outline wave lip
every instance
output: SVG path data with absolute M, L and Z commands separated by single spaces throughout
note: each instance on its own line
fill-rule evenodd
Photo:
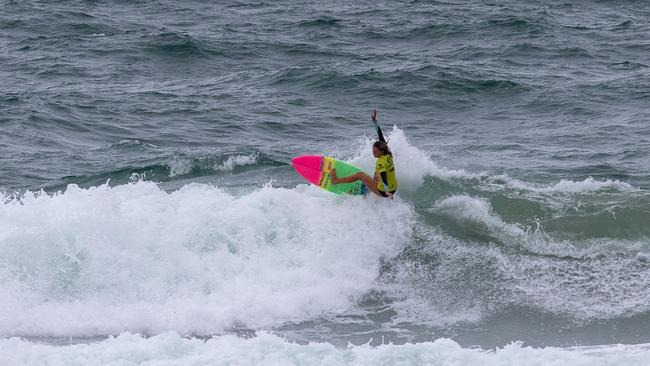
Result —
M 169 177 L 171 178 L 188 174 L 195 170 L 208 170 L 225 172 L 234 170 L 237 168 L 257 164 L 260 160 L 260 153 L 254 153 L 252 154 L 234 154 L 222 156 L 208 156 L 197 158 L 187 158 L 176 156 L 170 159 L 166 164 L 169 170 Z
M 513 247 L 518 247 L 526 243 L 530 232 L 525 228 L 518 224 L 507 223 L 503 219 L 493 212 L 491 205 L 485 200 L 464 195 L 455 195 L 446 198 L 436 203 L 433 211 L 437 213 L 445 215 L 454 219 L 456 223 L 462 225 L 465 232 L 481 233 L 496 239 L 500 242 Z

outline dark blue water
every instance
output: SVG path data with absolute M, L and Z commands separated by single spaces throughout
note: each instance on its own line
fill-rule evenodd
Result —
M 0 217 L 0 281 L 2 288 L 0 335 L 93 339 L 126 331 L 154 335 L 169 330 L 200 336 L 270 330 L 299 341 L 322 340 L 338 345 L 383 339 L 399 343 L 450 337 L 461 344 L 493 346 L 521 340 L 536 346 L 650 342 L 650 84 L 650 12 L 643 2 L 389 1 L 315 2 L 299 1 L 262 2 L 94 1 L 0 1 L 0 187 L 5 192 Z M 330 196 L 305 185 L 288 163 L 293 156 L 328 153 L 371 170 L 369 112 L 375 107 L 391 139 L 402 187 L 395 203 Z

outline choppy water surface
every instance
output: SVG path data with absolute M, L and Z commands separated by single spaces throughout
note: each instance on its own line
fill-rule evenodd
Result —
M 528 4 L 512 1 L 481 2 L 393 1 L 315 3 L 304 1 L 247 2 L 91 1 L 59 2 L 1 1 L 0 23 L 0 259 L 0 360 L 38 365 L 28 354 L 67 363 L 138 362 L 154 356 L 161 362 L 247 360 L 246 348 L 278 362 L 376 364 L 382 362 L 505 364 L 519 355 L 533 362 L 643 364 L 650 341 L 650 77 L 650 14 L 643 2 L 545 1 Z M 372 171 L 370 109 L 377 107 L 390 138 L 401 186 L 396 201 L 334 196 L 305 184 L 288 164 L 291 157 L 303 154 L 330 154 Z M 492 348 L 522 341 L 493 354 L 462 347 Z M 583 347 L 616 343 L 626 347 Z M 209 339 L 205 344 L 178 335 Z M 396 346 L 370 347 L 392 341 Z

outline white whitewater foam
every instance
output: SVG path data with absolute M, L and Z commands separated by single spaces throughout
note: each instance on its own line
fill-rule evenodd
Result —
M 402 202 L 360 197 L 336 197 L 312 187 L 301 187 L 291 190 L 268 187 L 240 196 L 234 196 L 212 186 L 191 184 L 169 194 L 150 182 L 140 182 L 114 187 L 102 186 L 86 189 L 70 186 L 63 194 L 28 193 L 19 200 L 4 198 L 0 208 L 0 335 L 80 335 L 117 334 L 125 330 L 152 333 L 174 330 L 184 334 L 209 334 L 236 325 L 257 329 L 344 311 L 372 287 L 378 274 L 381 256 L 394 256 L 409 239 L 416 218 L 410 206 Z M 389 205 L 394 219 L 383 220 L 384 205 Z
M 446 366 L 506 366 L 515 365 L 538 366 L 547 365 L 564 366 L 647 365 L 650 358 L 650 345 L 619 345 L 568 349 L 547 347 L 543 348 L 524 347 L 521 343 L 514 343 L 490 352 L 479 348 L 463 348 L 450 339 L 438 339 L 432 342 L 398 345 L 387 344 L 374 347 L 368 345 L 350 346 L 345 349 L 339 349 L 327 343 L 312 343 L 304 345 L 288 342 L 273 334 L 261 332 L 249 340 L 228 335 L 204 340 L 183 338 L 175 333 L 166 333 L 148 338 L 126 333 L 97 343 L 57 346 L 34 343 L 15 338 L 0 340 L 0 363 L 4 365 L 21 366 L 52 365 L 81 366 L 110 365 L 120 366 L 223 365 L 233 366 L 244 365 L 249 366 L 256 365 L 279 366 L 296 365 L 313 366 L 317 365 L 398 366 L 423 365 Z

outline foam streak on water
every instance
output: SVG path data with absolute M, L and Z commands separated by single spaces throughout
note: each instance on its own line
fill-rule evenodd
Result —
M 315 343 L 304 345 L 287 342 L 272 334 L 262 333 L 249 340 L 230 336 L 219 337 L 205 341 L 197 339 L 184 339 L 173 333 L 165 333 L 149 339 L 127 333 L 92 345 L 72 345 L 59 347 L 26 342 L 16 338 L 0 341 L 0 361 L 15 365 L 63 364 L 70 366 L 121 365 L 127 366 L 144 365 L 154 366 L 178 364 L 187 365 L 343 365 L 373 366 L 379 364 L 390 366 L 430 365 L 441 366 L 464 365 L 529 365 L 533 366 L 552 365 L 590 366 L 621 365 L 645 365 L 650 354 L 650 345 L 601 347 L 585 349 L 560 349 L 556 348 L 536 349 L 516 344 L 511 344 L 494 351 L 485 351 L 477 348 L 464 349 L 450 339 L 443 339 L 418 344 L 369 346 L 370 345 L 350 346 L 346 349 L 338 349 L 327 343 Z

